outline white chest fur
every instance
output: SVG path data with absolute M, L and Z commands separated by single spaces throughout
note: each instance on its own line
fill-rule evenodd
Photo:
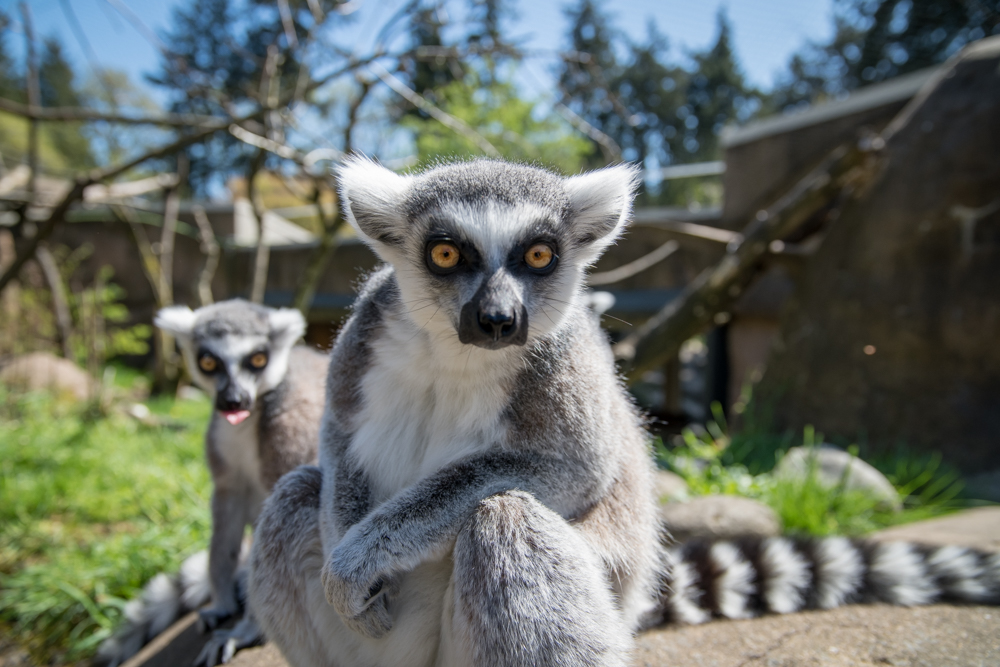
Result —
M 373 362 L 362 381 L 363 405 L 350 449 L 352 457 L 365 471 L 371 482 L 376 504 L 449 463 L 490 447 L 503 436 L 503 411 L 507 404 L 511 361 L 508 354 L 457 344 L 451 346 L 431 345 L 428 336 L 414 336 L 412 330 L 395 333 L 390 326 L 387 335 L 373 344 Z
M 261 463 L 259 453 L 259 410 L 255 409 L 246 420 L 235 426 L 218 417 L 212 421 L 212 437 L 215 454 L 222 462 L 225 480 L 218 480 L 215 482 L 226 481 L 249 483 L 253 492 L 262 498 L 267 495 L 262 482 Z

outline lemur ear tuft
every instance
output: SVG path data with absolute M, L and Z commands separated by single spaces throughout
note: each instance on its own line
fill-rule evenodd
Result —
M 298 309 L 280 308 L 269 312 L 270 337 L 273 344 L 278 347 L 290 347 L 300 338 L 304 335 L 306 328 L 306 320 Z
M 196 318 L 195 313 L 189 308 L 185 306 L 174 306 L 165 308 L 157 312 L 154 318 L 154 325 L 160 329 L 178 338 L 186 338 L 190 337 Z
M 578 248 L 588 254 L 593 254 L 591 261 L 595 260 L 607 246 L 614 242 L 624 229 L 630 217 L 634 195 L 639 182 L 639 169 L 633 165 L 623 164 L 594 171 L 565 179 L 564 183 L 570 203 L 570 225 Z
M 404 237 L 401 229 L 405 223 L 402 211 L 403 200 L 410 184 L 410 178 L 401 176 L 365 157 L 358 155 L 348 157 L 338 171 L 342 207 L 349 222 L 365 239 L 392 246 L 401 244 Z

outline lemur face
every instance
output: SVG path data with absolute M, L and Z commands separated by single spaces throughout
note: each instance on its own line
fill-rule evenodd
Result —
M 259 397 L 278 386 L 286 373 L 289 351 L 305 329 L 304 319 L 298 311 L 286 309 L 275 310 L 237 299 L 208 306 L 192 311 L 184 306 L 162 309 L 155 318 L 155 325 L 177 337 L 193 381 L 212 397 L 216 408 L 232 426 L 243 422 L 255 408 Z
M 493 350 L 523 345 L 558 328 L 583 288 L 584 271 L 619 234 L 630 211 L 635 172 L 631 167 L 616 167 L 568 179 L 534 167 L 485 160 L 442 166 L 416 176 L 402 177 L 365 160 L 354 159 L 341 170 L 342 196 L 349 219 L 382 258 L 394 265 L 406 309 L 416 325 L 437 339 L 456 339 L 462 344 Z

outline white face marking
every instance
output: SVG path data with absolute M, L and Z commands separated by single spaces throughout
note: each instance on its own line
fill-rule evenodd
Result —
M 281 381 L 287 371 L 288 357 L 291 347 L 273 347 L 267 336 L 227 335 L 223 337 L 181 341 L 189 371 L 195 383 L 214 399 L 218 390 L 219 379 L 225 375 L 235 382 L 254 399 L 276 387 Z M 219 369 L 210 375 L 202 372 L 198 364 L 198 356 L 203 351 L 210 353 L 219 363 Z M 259 351 L 264 351 L 268 357 L 267 364 L 263 371 L 255 372 L 247 368 L 246 362 L 249 356 Z

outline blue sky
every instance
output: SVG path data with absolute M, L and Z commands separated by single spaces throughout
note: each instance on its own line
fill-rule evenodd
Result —
M 669 37 L 673 57 L 681 61 L 686 53 L 709 45 L 714 38 L 716 14 L 721 7 L 727 11 L 733 25 L 736 50 L 750 81 L 767 89 L 792 54 L 808 40 L 822 40 L 831 34 L 832 0 L 633 0 L 629 2 L 618 0 L 604 3 L 616 26 L 638 41 L 644 38 L 648 21 L 654 18 L 660 31 Z M 141 76 L 157 68 L 158 56 L 156 48 L 115 5 L 129 8 L 139 20 L 156 33 L 170 27 L 171 8 L 191 0 L 29 0 L 37 31 L 42 36 L 59 35 L 81 74 L 87 70 L 88 62 L 67 18 L 64 5 L 68 4 L 76 16 L 100 66 L 125 70 L 135 82 L 145 86 Z M 518 19 L 512 24 L 513 34 L 527 37 L 526 46 L 538 49 L 557 49 L 563 46 L 567 23 L 563 13 L 567 0 L 514 0 Z M 351 34 L 360 52 L 368 47 L 382 20 L 405 0 L 362 0 Z M 547 81 L 547 62 L 540 60 L 531 64 L 532 75 L 525 79 L 543 89 Z M 20 17 L 17 0 L 0 0 L 0 6 L 16 19 Z M 21 47 L 20 40 L 11 40 L 11 47 Z

